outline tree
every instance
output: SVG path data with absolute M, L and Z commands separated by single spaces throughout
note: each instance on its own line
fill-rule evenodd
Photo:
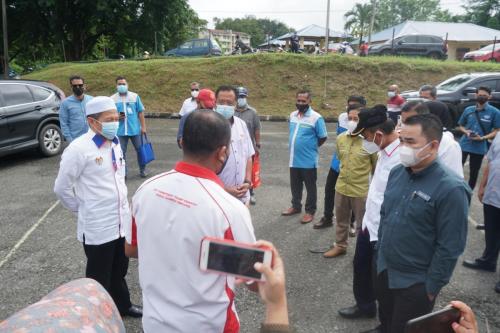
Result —
M 121 53 L 134 55 L 136 48 L 154 50 L 155 34 L 161 48 L 175 46 L 186 39 L 196 36 L 200 27 L 206 26 L 206 21 L 200 20 L 196 14 L 189 6 L 186 0 L 92 0 L 7 0 L 9 25 L 9 53 L 18 63 L 31 62 L 39 60 L 59 61 L 65 58 L 69 60 L 80 60 L 93 57 L 103 52 L 96 52 L 96 48 L 106 48 L 108 53 Z M 62 52 L 63 46 L 65 51 L 64 58 Z
M 254 16 L 249 15 L 242 18 L 235 18 L 237 19 L 230 18 L 222 19 L 215 17 L 213 21 L 216 29 L 226 30 L 230 30 L 247 33 L 251 36 L 251 44 L 253 48 L 265 42 L 268 35 L 273 36 L 273 38 L 278 37 L 293 30 L 283 23 L 276 20 L 264 19 L 258 19 Z
M 471 22 L 483 26 L 488 26 L 488 22 L 491 18 L 495 18 L 500 21 L 500 2 L 497 0 L 469 0 L 468 5 L 463 7 L 466 9 L 466 13 L 463 17 L 465 21 Z M 495 22 L 491 22 L 494 24 Z
M 346 30 L 350 31 L 353 36 L 359 37 L 360 41 L 363 40 L 363 36 L 366 36 L 369 27 L 372 14 L 372 4 L 361 4 L 357 3 L 350 11 L 346 12 L 344 16 L 346 20 L 344 27 Z M 378 26 L 377 18 L 374 24 L 374 29 Z
M 490 17 L 487 22 L 487 27 L 493 29 L 499 30 L 500 28 L 500 23 L 498 18 L 496 17 Z M 499 37 L 500 39 L 500 36 Z

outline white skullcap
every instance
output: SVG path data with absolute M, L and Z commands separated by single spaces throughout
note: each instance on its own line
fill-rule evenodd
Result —
M 110 97 L 104 96 L 99 96 L 92 98 L 85 106 L 86 115 L 88 116 L 106 111 L 112 110 L 116 110 L 116 106 L 114 101 Z

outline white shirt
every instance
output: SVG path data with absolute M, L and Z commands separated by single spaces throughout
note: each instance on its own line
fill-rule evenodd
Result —
M 454 138 L 453 134 L 448 131 L 444 131 L 440 144 L 438 152 L 438 156 L 442 164 L 449 168 L 452 171 L 462 178 L 464 178 L 463 168 L 462 161 L 462 151 L 458 142 Z
M 196 100 L 191 97 L 188 97 L 183 103 L 181 108 L 179 112 L 179 114 L 181 117 L 190 112 L 196 110 L 198 106 Z
M 231 141 L 229 149 L 229 156 L 227 162 L 219 176 L 219 177 L 226 187 L 239 186 L 243 184 L 245 180 L 247 162 L 255 153 L 250 135 L 249 134 L 248 128 L 245 122 L 239 118 L 233 117 L 234 122 L 231 127 Z M 242 202 L 247 202 L 250 196 L 248 190 L 244 197 L 240 198 Z
M 116 137 L 112 142 L 105 139 L 90 129 L 87 133 L 74 140 L 65 150 L 62 156 L 58 175 L 55 182 L 54 191 L 64 206 L 78 216 L 77 239 L 90 245 L 98 245 L 106 243 L 124 236 L 123 226 L 129 224 L 131 218 L 127 195 L 127 189 L 124 178 L 125 172 L 125 162 L 120 145 Z
M 202 272 L 199 267 L 200 245 L 204 237 L 224 238 L 249 243 L 255 242 L 254 232 L 248 209 L 238 200 L 224 190 L 220 181 L 212 171 L 199 166 L 178 162 L 175 169 L 146 181 L 137 191 L 132 201 L 133 219 L 132 226 L 127 229 L 127 243 L 138 246 L 139 277 L 143 295 L 143 328 L 146 333 L 153 332 L 185 333 L 200 332 L 237 332 L 239 324 L 234 305 L 234 278 L 212 273 Z M 223 328 L 233 322 L 235 329 L 227 331 Z
M 393 167 L 401 163 L 400 162 L 399 149 L 400 143 L 399 137 L 379 153 L 375 171 L 372 180 L 370 184 L 366 202 L 366 208 L 362 224 L 362 230 L 367 228 L 369 232 L 371 242 L 378 240 L 378 230 L 380 222 L 380 212 L 384 197 L 384 193 L 387 185 L 389 174 Z

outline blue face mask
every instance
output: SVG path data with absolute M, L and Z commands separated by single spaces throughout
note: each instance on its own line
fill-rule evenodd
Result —
M 109 140 L 113 140 L 115 137 L 117 133 L 119 125 L 119 122 L 100 122 L 102 126 L 101 133 L 105 138 Z
M 128 86 L 126 85 L 118 85 L 117 88 L 118 93 L 122 94 L 126 94 L 128 91 Z
M 216 108 L 216 112 L 220 114 L 225 118 L 229 120 L 230 119 L 233 117 L 235 111 L 235 107 L 234 106 L 224 105 L 217 105 Z
M 242 108 L 245 107 L 246 107 L 247 103 L 247 99 L 245 98 L 238 98 L 238 107 Z

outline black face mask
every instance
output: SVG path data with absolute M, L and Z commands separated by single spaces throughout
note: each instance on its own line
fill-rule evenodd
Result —
M 488 100 L 488 98 L 484 96 L 478 96 L 477 99 L 477 103 L 481 105 L 485 104 Z
M 296 104 L 297 110 L 302 113 L 306 112 L 309 108 L 309 104 Z
M 220 175 L 224 169 L 228 161 L 229 157 L 230 156 L 226 154 L 226 158 L 222 165 L 221 169 L 219 169 L 221 170 L 217 172 L 216 175 Z
M 80 87 L 76 86 L 73 86 L 72 89 L 73 93 L 77 96 L 79 97 L 79 96 L 83 95 L 84 91 L 84 89 Z

